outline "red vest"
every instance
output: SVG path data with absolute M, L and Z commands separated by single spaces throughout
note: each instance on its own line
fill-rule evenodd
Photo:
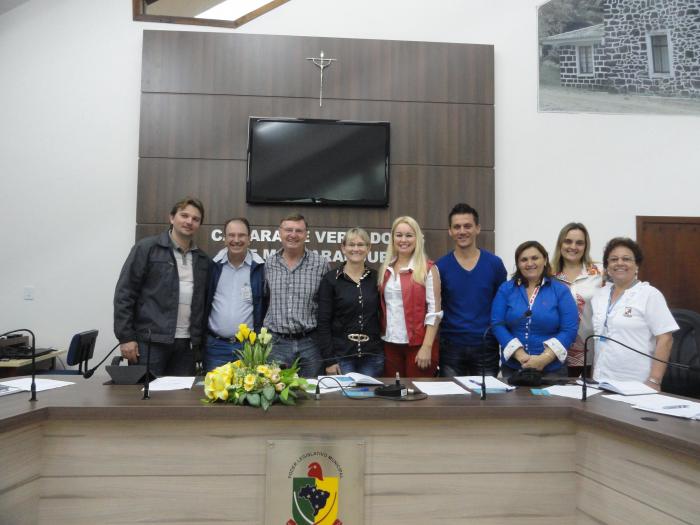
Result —
M 412 270 L 399 273 L 400 278 L 405 321 L 408 338 L 408 344 L 411 346 L 422 346 L 425 335 L 425 317 L 427 312 L 426 291 L 425 286 L 416 282 L 412 276 Z M 386 305 L 384 297 L 384 290 L 391 274 L 387 268 L 380 290 L 382 313 L 382 331 L 386 333 Z M 433 265 L 433 261 L 428 261 L 427 270 L 429 272 Z

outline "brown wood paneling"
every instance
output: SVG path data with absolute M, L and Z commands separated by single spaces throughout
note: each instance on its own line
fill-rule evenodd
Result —
M 395 164 L 417 164 L 492 167 L 494 158 L 493 107 L 478 105 L 357 101 L 328 101 L 322 111 L 314 99 L 163 94 L 143 93 L 141 107 L 141 134 L 140 157 L 233 159 L 246 159 L 249 116 L 298 117 L 391 122 L 391 162 Z
M 229 160 L 142 158 L 139 163 L 137 223 L 164 223 L 173 203 L 186 195 L 203 196 L 206 214 L 204 223 L 217 225 L 234 216 L 245 216 L 254 224 L 277 224 L 280 218 L 294 211 L 299 211 L 306 216 L 311 224 L 322 224 L 326 227 L 345 227 L 356 224 L 377 228 L 387 227 L 395 216 L 412 215 L 426 230 L 447 228 L 447 213 L 457 201 L 466 201 L 479 210 L 482 228 L 489 231 L 494 229 L 493 169 L 479 168 L 399 165 L 391 167 L 390 208 L 354 208 L 332 207 L 247 205 L 245 201 L 246 165 L 244 161 Z M 447 210 L 441 214 L 435 210 Z
M 158 31 L 144 31 L 142 90 L 148 92 L 205 93 L 286 97 L 318 97 L 320 77 L 318 68 L 305 59 L 318 56 L 322 49 L 328 57 L 338 59 L 325 72 L 324 95 L 329 99 L 391 100 L 493 104 L 493 46 L 481 45 L 260 35 Z
M 639 272 L 640 278 L 649 282 L 663 293 L 670 308 L 682 308 L 700 312 L 700 217 L 667 217 L 637 216 L 637 241 L 644 252 L 644 259 Z
M 386 231 L 396 215 L 412 215 L 425 230 L 427 251 L 435 259 L 453 247 L 445 231 L 449 209 L 458 201 L 467 201 L 481 211 L 482 246 L 494 250 L 494 167 L 493 46 L 454 44 L 208 33 L 146 31 L 144 36 L 137 219 L 137 237 L 165 229 L 170 205 L 188 193 L 203 199 L 207 212 L 199 243 L 212 254 L 224 244 L 211 240 L 211 232 L 231 216 L 247 216 L 255 228 L 276 229 L 280 218 L 293 211 L 302 211 L 313 227 L 319 225 L 330 231 L 342 231 L 357 224 L 373 231 Z M 391 169 L 389 208 L 304 207 L 247 205 L 245 201 L 246 154 L 249 116 L 298 117 L 355 120 L 383 120 L 391 122 Z M 322 51 L 338 60 L 327 71 L 323 107 L 318 106 L 319 69 L 304 60 Z M 260 242 L 253 245 L 264 250 L 275 244 Z M 319 244 L 310 247 L 335 250 L 335 246 Z

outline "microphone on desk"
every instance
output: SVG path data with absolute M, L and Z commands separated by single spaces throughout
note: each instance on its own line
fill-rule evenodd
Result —
M 619 341 L 603 335 L 597 334 L 591 334 L 584 340 L 583 371 L 581 376 L 582 380 L 582 394 L 581 401 L 584 402 L 587 400 L 587 390 L 586 373 L 588 345 L 589 340 L 595 338 L 603 340 L 611 341 L 627 349 L 653 360 L 665 364 L 669 366 L 694 372 L 700 372 L 700 366 L 694 365 L 690 365 L 664 360 L 638 350 Z
M 485 360 L 484 352 L 482 352 L 481 361 L 482 380 L 481 385 L 481 401 L 486 399 Z M 489 325 L 485 331 L 482 338 L 482 348 L 485 349 L 487 336 L 495 327 L 507 324 L 506 319 Z M 522 320 L 530 318 L 532 316 L 532 312 L 529 307 L 516 321 L 518 325 Z M 500 363 L 500 351 L 499 353 L 499 365 Z
M 87 370 L 82 374 L 83 378 L 88 379 L 94 375 L 95 371 L 103 364 L 120 345 L 120 343 L 117 343 L 99 363 L 91 369 Z
M 3 337 L 17 333 L 24 332 L 31 334 L 31 343 L 32 365 L 32 374 L 30 390 L 31 392 L 30 402 L 37 401 L 36 390 L 36 354 L 35 335 L 32 330 L 26 329 L 18 329 L 0 334 L 0 337 Z

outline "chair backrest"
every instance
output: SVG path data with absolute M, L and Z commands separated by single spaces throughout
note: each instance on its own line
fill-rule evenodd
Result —
M 680 329 L 673 334 L 673 345 L 669 361 L 689 365 L 700 366 L 700 313 L 689 310 L 679 309 L 672 309 L 671 311 Z M 662 384 L 662 391 L 689 397 L 700 398 L 700 373 L 669 366 L 665 374 Z
M 79 365 L 82 372 L 83 368 L 84 364 L 87 371 L 87 363 L 89 359 L 93 357 L 96 340 L 98 334 L 98 330 L 91 330 L 79 333 L 73 336 L 70 344 L 66 361 L 69 366 Z

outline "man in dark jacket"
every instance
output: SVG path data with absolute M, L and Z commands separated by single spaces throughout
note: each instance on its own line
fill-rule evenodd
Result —
M 122 355 L 131 363 L 145 363 L 146 351 L 150 345 L 150 367 L 155 376 L 172 375 L 187 376 L 195 374 L 195 348 L 202 344 L 205 321 L 205 300 L 210 260 L 208 256 L 195 245 L 193 239 L 204 217 L 204 207 L 198 199 L 186 198 L 175 204 L 170 213 L 171 228 L 159 235 L 145 238 L 136 243 L 124 264 L 116 286 L 114 301 L 114 328 Z
M 266 310 L 264 295 L 264 260 L 250 250 L 250 225 L 246 218 L 235 218 L 227 221 L 223 227 L 226 247 L 215 256 L 210 268 L 210 275 L 207 298 L 208 332 L 206 348 L 203 354 L 204 370 L 208 371 L 234 359 L 233 352 L 242 346 L 234 339 L 241 323 L 258 332 L 262 326 Z

